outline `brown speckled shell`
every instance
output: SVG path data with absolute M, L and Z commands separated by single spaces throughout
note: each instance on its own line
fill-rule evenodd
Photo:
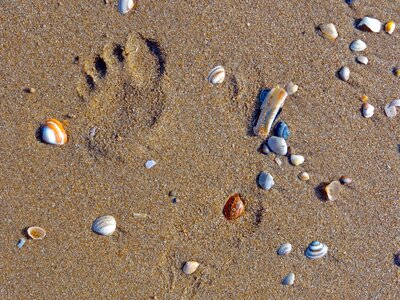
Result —
M 229 220 L 234 220 L 238 218 L 243 214 L 245 210 L 245 206 L 239 194 L 235 194 L 229 197 L 223 209 L 223 213 L 226 219 Z

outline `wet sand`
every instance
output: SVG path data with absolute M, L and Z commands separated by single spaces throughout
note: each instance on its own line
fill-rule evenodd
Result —
M 399 267 L 394 264 L 394 255 L 399 249 L 400 116 L 390 119 L 383 114 L 384 105 L 400 96 L 399 81 L 390 71 L 399 63 L 399 30 L 392 35 L 361 32 L 353 27 L 355 20 L 370 14 L 383 22 L 392 19 L 399 24 L 400 7 L 397 1 L 358 1 L 353 8 L 341 1 L 296 1 L 296 5 L 283 1 L 140 1 L 134 11 L 123 17 L 117 12 L 116 1 L 98 1 L 1 1 L 0 96 L 0 188 L 2 236 L 1 251 L 0 299 L 396 299 L 399 292 Z M 306 162 L 298 167 L 291 166 L 285 157 L 280 167 L 275 163 L 272 155 L 266 156 L 257 151 L 263 140 L 250 134 L 259 90 L 290 82 L 299 84 L 299 92 L 287 98 L 280 118 L 290 125 L 292 134 L 288 142 L 294 152 L 305 156 Z M 37 138 L 39 125 L 50 116 L 68 122 L 69 142 L 63 147 L 47 146 Z M 351 186 L 342 188 L 339 199 L 331 203 L 320 201 L 317 186 L 345 174 L 354 178 Z M 225 201 L 237 191 L 246 199 L 246 214 L 234 222 L 225 221 L 222 211 Z M 116 217 L 118 229 L 111 237 L 101 237 L 91 231 L 91 221 L 105 213 Z M 34 224 L 47 230 L 46 239 L 28 242 L 18 251 L 16 244 L 26 228 Z M 329 253 L 323 260 L 311 261 L 305 258 L 304 249 L 315 239 L 328 245 Z M 358 37 L 367 43 L 368 66 L 357 64 L 348 44 Z M 336 24 L 340 37 L 333 43 L 315 33 L 317 24 L 330 22 Z M 207 72 L 217 65 L 224 65 L 227 75 L 223 84 L 214 87 L 206 82 Z M 262 169 L 274 175 L 275 185 L 268 193 L 257 187 L 256 178 Z M 373 117 L 367 120 L 361 116 L 359 99 L 364 93 L 376 109 Z M 199 261 L 200 268 L 190 276 L 181 273 L 182 264 L 188 260 Z M 283 242 L 291 242 L 294 251 L 287 257 L 277 257 L 276 248 Z M 335 73 L 343 65 L 350 66 L 350 82 L 339 81 Z M 280 282 L 291 271 L 297 276 L 293 287 L 282 286 Z M 296 175 L 306 170 L 312 178 L 307 182 L 300 181 Z M 154 168 L 146 171 L 144 164 L 149 158 L 158 162 Z M 178 202 L 174 204 L 168 194 L 176 191 Z M 33 95 L 23 91 L 29 86 L 38 90 Z M 148 218 L 136 218 L 133 213 L 146 213 Z M 94 137 L 89 134 L 92 128 L 97 128 Z

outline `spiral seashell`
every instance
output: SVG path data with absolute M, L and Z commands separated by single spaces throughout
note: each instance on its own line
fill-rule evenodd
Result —
M 199 266 L 199 263 L 195 261 L 189 261 L 185 263 L 182 270 L 185 274 L 189 275 L 195 272 Z
M 382 24 L 379 20 L 369 17 L 365 17 L 357 24 L 357 28 L 361 29 L 365 31 L 375 32 L 376 33 L 380 32 L 382 25 Z
M 234 220 L 238 218 L 243 214 L 245 210 L 245 206 L 239 194 L 235 194 L 229 197 L 223 209 L 223 213 L 226 219 L 229 220 Z
M 388 34 L 392 34 L 394 31 L 396 26 L 394 22 L 395 21 L 390 21 L 386 23 L 385 26 L 385 30 Z
M 225 71 L 223 67 L 221 66 L 216 66 L 209 72 L 208 77 L 208 81 L 212 84 L 219 84 L 223 82 L 225 77 Z
M 313 242 L 309 244 L 308 248 L 306 249 L 305 256 L 310 259 L 312 260 L 316 259 L 321 258 L 326 255 L 328 251 L 328 247 L 324 244 L 319 242 L 320 241 L 313 241 Z
M 357 52 L 364 51 L 367 47 L 366 43 L 363 41 L 359 39 L 354 41 L 350 44 L 350 49 L 353 51 Z
M 34 227 L 30 227 L 27 229 L 27 233 L 29 237 L 35 240 L 39 240 L 43 239 L 46 235 L 46 231 L 42 228 L 37 226 L 32 226 Z
M 277 251 L 277 254 L 280 256 L 285 256 L 291 253 L 292 249 L 292 245 L 289 243 L 284 243 L 280 245 Z
M 327 24 L 323 24 L 319 25 L 319 29 L 323 36 L 332 41 L 334 41 L 338 36 L 338 34 L 335 25 L 331 23 Z
M 116 221 L 114 217 L 109 215 L 105 215 L 105 216 L 100 217 L 95 220 L 94 221 L 92 225 L 92 230 L 96 233 L 100 235 L 105 235 L 107 236 L 112 235 L 116 228 Z
M 55 119 L 48 119 L 45 123 L 42 128 L 42 140 L 45 142 L 49 144 L 56 145 L 62 145 L 66 143 L 67 141 L 67 135 L 63 126 L 61 122 Z
M 119 0 L 118 7 L 119 12 L 122 14 L 127 14 L 134 6 L 134 1 L 132 0 Z
M 280 121 L 275 125 L 274 130 L 275 137 L 276 136 L 281 137 L 285 139 L 286 140 L 288 139 L 290 135 L 290 131 L 288 126 L 285 122 L 281 121 Z

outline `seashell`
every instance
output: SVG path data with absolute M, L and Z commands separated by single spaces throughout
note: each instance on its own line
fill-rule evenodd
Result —
M 280 245 L 277 251 L 277 254 L 280 256 L 285 256 L 289 254 L 290 252 L 291 254 L 292 249 L 292 245 L 289 243 L 284 243 Z
M 260 110 L 261 110 L 256 124 L 253 129 L 254 133 L 259 136 L 263 138 L 267 137 L 274 121 L 279 111 L 282 107 L 287 96 L 287 92 L 283 89 L 278 86 L 270 90 L 262 104 Z
M 293 165 L 297 166 L 302 165 L 300 164 L 304 163 L 304 159 L 305 160 L 303 156 L 299 155 L 291 155 L 290 157 L 290 161 Z
M 354 41 L 350 44 L 350 48 L 352 51 L 361 52 L 359 51 L 364 51 L 367 47 L 366 43 L 363 41 L 359 39 Z
M 378 20 L 374 18 L 369 17 L 365 17 L 358 23 L 357 28 L 358 28 L 365 31 L 376 32 L 376 33 L 380 32 L 382 25 L 382 23 Z
M 394 255 L 394 262 L 396 266 L 400 267 L 400 251 L 398 252 Z
M 122 14 L 127 14 L 134 6 L 134 1 L 132 0 L 119 0 L 118 7 L 119 12 Z
M 332 182 L 325 186 L 324 190 L 326 198 L 331 201 L 333 201 L 337 199 L 339 195 L 340 189 L 340 183 L 337 181 L 332 181 Z
M 261 90 L 259 96 L 260 105 L 262 105 L 266 99 L 270 91 L 270 89 L 265 89 L 265 88 Z
M 25 238 L 21 238 L 18 242 L 17 245 L 18 249 L 21 249 L 24 245 L 26 241 L 26 239 Z
M 223 213 L 226 219 L 229 220 L 234 220 L 238 218 L 243 214 L 245 210 L 245 206 L 244 203 L 241 198 L 240 194 L 237 193 L 229 197 L 223 209 Z
M 349 80 L 350 72 L 349 68 L 346 66 L 345 66 L 340 69 L 339 74 L 340 79 L 344 80 L 342 81 L 347 81 Z
M 287 144 L 284 138 L 275 136 L 271 136 L 267 141 L 267 144 L 271 151 L 279 155 L 286 155 L 287 153 Z
M 387 117 L 392 118 L 396 116 L 397 114 L 396 106 L 397 107 L 399 107 L 400 105 L 400 99 L 397 99 L 392 101 L 388 104 L 386 104 L 384 110 Z
M 393 20 L 390 21 L 385 24 L 385 30 L 388 34 L 392 34 L 394 31 L 396 26 Z
M 342 185 L 346 185 L 351 183 L 352 181 L 353 180 L 349 177 L 345 175 L 344 175 L 340 177 L 339 180 Z
M 61 122 L 55 119 L 48 119 L 45 123 L 42 128 L 42 140 L 47 143 L 49 144 L 58 145 L 62 145 L 66 143 L 67 141 L 67 135 L 65 131 Z
M 321 258 L 326 255 L 328 251 L 328 247 L 324 244 L 317 241 L 313 241 L 313 242 L 309 244 L 308 248 L 306 249 L 305 256 L 310 259 L 312 260 L 316 259 Z
M 370 104 L 365 102 L 362 105 L 362 113 L 365 118 L 369 118 L 373 116 L 375 107 Z
M 147 161 L 146 161 L 145 165 L 146 169 L 149 169 L 155 166 L 156 164 L 157 163 L 153 160 L 149 160 Z
M 288 275 L 284 277 L 281 283 L 284 285 L 293 285 L 295 280 L 295 276 L 294 273 L 289 273 Z
M 285 122 L 281 121 L 280 121 L 275 125 L 274 130 L 275 137 L 276 136 L 281 137 L 285 139 L 286 140 L 288 139 L 290 135 L 290 131 L 288 126 Z
M 295 84 L 291 82 L 290 82 L 285 85 L 285 89 L 287 93 L 289 96 L 295 94 L 298 90 L 298 85 Z
M 338 34 L 335 25 L 331 23 L 327 24 L 323 24 L 319 25 L 319 29 L 323 36 L 332 41 L 334 41 L 338 36 Z
M 308 181 L 310 178 L 309 174 L 307 172 L 303 172 L 298 175 L 298 176 L 300 180 L 304 181 Z
M 274 184 L 274 182 L 273 178 L 270 174 L 263 171 L 259 174 L 258 179 L 258 184 L 262 189 L 266 190 L 270 190 Z
M 393 71 L 393 73 L 396 77 L 400 77 L 400 68 L 395 68 Z
M 182 269 L 185 274 L 189 275 L 195 272 L 199 266 L 199 263 L 194 261 L 189 261 L 184 264 L 183 269 Z
M 27 229 L 27 233 L 29 237 L 35 240 L 39 240 L 43 239 L 46 235 L 46 231 L 42 228 L 37 226 L 32 226 L 34 227 L 30 227 Z
M 208 81 L 212 84 L 219 84 L 223 82 L 225 77 L 225 71 L 223 67 L 221 66 L 216 66 L 209 72 L 208 77 Z
M 261 147 L 261 151 L 262 153 L 267 155 L 271 153 L 271 152 L 267 144 L 265 142 Z
M 275 161 L 278 166 L 281 166 L 282 162 L 280 158 L 279 157 L 275 157 L 274 161 Z
M 367 57 L 363 56 L 357 56 L 356 61 L 361 64 L 365 64 L 364 65 L 368 64 L 368 60 L 369 61 Z
M 92 226 L 92 230 L 96 233 L 100 235 L 105 235 L 107 236 L 112 235 L 116 228 L 116 221 L 114 217 L 109 215 L 105 215 L 98 218 L 93 221 Z

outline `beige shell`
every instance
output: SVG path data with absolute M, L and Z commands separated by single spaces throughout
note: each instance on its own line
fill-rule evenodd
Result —
M 338 34 L 335 25 L 331 23 L 327 24 L 323 24 L 319 25 L 319 29 L 322 35 L 323 36 L 332 41 L 334 41 L 338 36 Z
M 186 262 L 182 269 L 185 274 L 189 275 L 195 272 L 199 266 L 199 263 L 195 261 L 189 261 L 187 262 Z
M 298 90 L 298 85 L 295 84 L 291 82 L 290 82 L 285 85 L 285 89 L 287 93 L 289 96 L 295 94 Z
M 338 198 L 341 186 L 339 181 L 333 181 L 324 187 L 326 188 L 324 189 L 326 198 L 331 201 L 333 201 L 337 199 Z
M 292 165 L 298 166 L 302 164 L 305 160 L 303 156 L 301 155 L 291 155 L 290 157 L 290 161 Z
M 225 77 L 225 71 L 223 67 L 221 66 L 216 66 L 209 72 L 208 77 L 208 82 L 215 85 L 215 84 L 219 84 L 223 82 Z
M 43 239 L 46 235 L 46 231 L 42 228 L 37 226 L 32 226 L 34 227 L 30 227 L 27 229 L 27 233 L 29 236 L 30 237 L 35 240 L 39 240 Z
M 298 176 L 300 180 L 304 181 L 308 181 L 310 178 L 309 174 L 307 172 L 303 172 L 298 175 Z

